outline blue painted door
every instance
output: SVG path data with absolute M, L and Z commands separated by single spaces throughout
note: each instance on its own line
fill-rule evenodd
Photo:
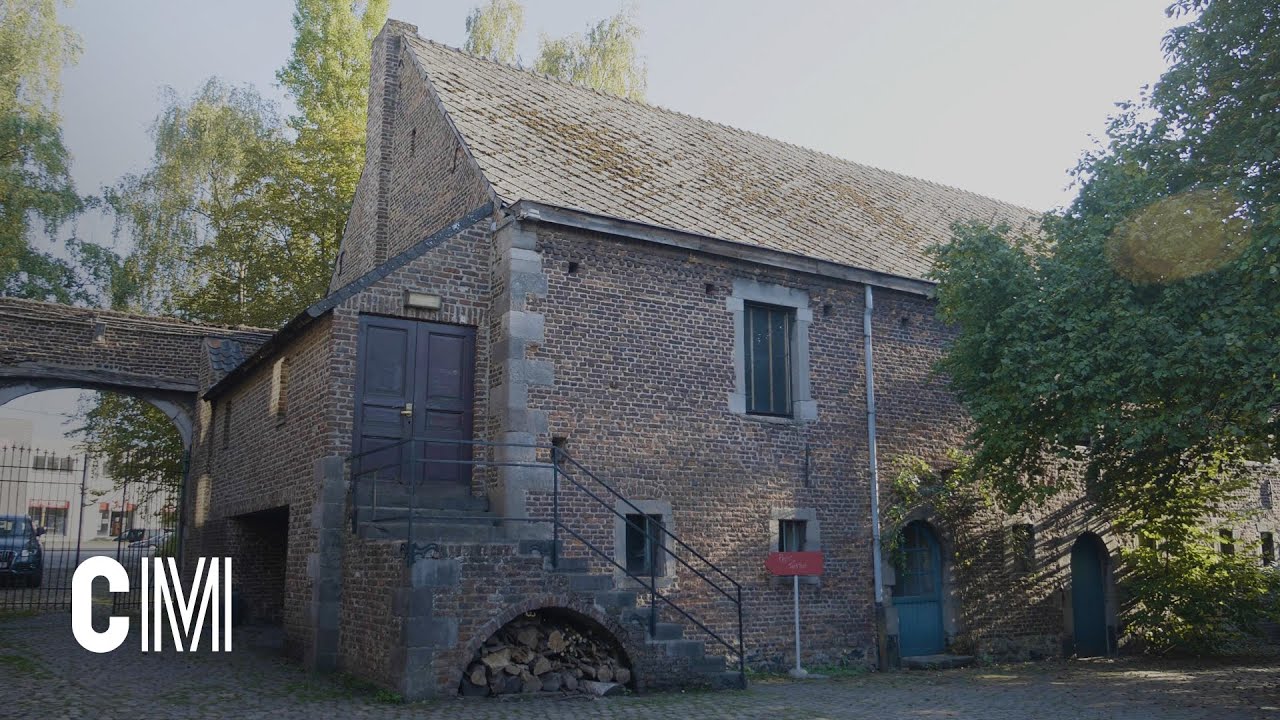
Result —
M 1075 650 L 1078 657 L 1102 656 L 1108 654 L 1105 604 L 1104 559 L 1101 541 L 1095 536 L 1086 534 L 1077 539 L 1073 546 L 1071 556 L 1072 606 Z
M 945 637 L 943 628 L 941 594 L 942 587 L 941 554 L 937 538 L 925 522 L 915 521 L 903 528 L 893 594 L 893 603 L 898 612 L 900 655 L 905 657 L 941 653 L 945 648 Z

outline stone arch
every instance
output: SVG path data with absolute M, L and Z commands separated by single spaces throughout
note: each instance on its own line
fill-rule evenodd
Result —
M 189 393 L 173 390 L 151 389 L 80 379 L 50 377 L 47 372 L 35 377 L 10 376 L 0 383 L 0 407 L 23 396 L 51 390 L 75 389 L 117 393 L 138 398 L 154 406 L 169 418 L 182 439 L 184 450 L 190 450 L 193 435 L 195 390 L 191 389 Z
M 584 602 L 568 595 L 540 594 L 527 597 L 521 602 L 510 605 L 472 632 L 465 645 L 461 646 L 461 652 L 450 660 L 451 666 L 443 670 L 447 673 L 445 688 L 452 689 L 459 687 L 470 660 L 486 641 L 511 621 L 528 612 L 548 610 L 571 613 L 592 623 L 614 640 L 629 662 L 633 675 L 632 684 L 637 691 L 643 690 L 651 673 L 647 665 L 647 657 L 643 650 L 645 643 L 643 630 L 636 628 L 628 628 L 606 614 L 596 604 Z

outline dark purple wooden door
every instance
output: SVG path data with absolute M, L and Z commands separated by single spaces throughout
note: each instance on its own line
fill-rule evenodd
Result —
M 419 483 L 470 485 L 470 467 L 460 461 L 471 457 L 471 446 L 443 441 L 472 439 L 475 334 L 473 328 L 388 318 L 364 316 L 360 324 L 357 372 L 356 471 L 364 477 L 375 471 L 380 479 L 413 479 Z

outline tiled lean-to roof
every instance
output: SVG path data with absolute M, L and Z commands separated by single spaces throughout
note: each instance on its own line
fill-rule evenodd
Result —
M 1024 225 L 1034 212 L 966 191 L 843 160 L 833 156 L 642 103 L 619 98 L 490 61 L 409 34 L 406 45 L 433 87 L 476 161 L 503 203 L 529 200 L 688 232 L 914 279 L 924 279 L 929 267 L 924 248 L 949 239 L 953 221 L 978 220 Z

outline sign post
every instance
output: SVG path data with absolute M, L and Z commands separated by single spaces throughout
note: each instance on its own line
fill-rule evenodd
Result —
M 793 597 L 795 648 L 795 666 L 790 672 L 791 676 L 797 678 L 807 677 L 808 673 L 801 667 L 799 580 L 800 576 L 818 576 L 822 575 L 824 558 L 822 552 L 773 552 L 766 557 L 766 568 L 776 576 L 793 576 Z

